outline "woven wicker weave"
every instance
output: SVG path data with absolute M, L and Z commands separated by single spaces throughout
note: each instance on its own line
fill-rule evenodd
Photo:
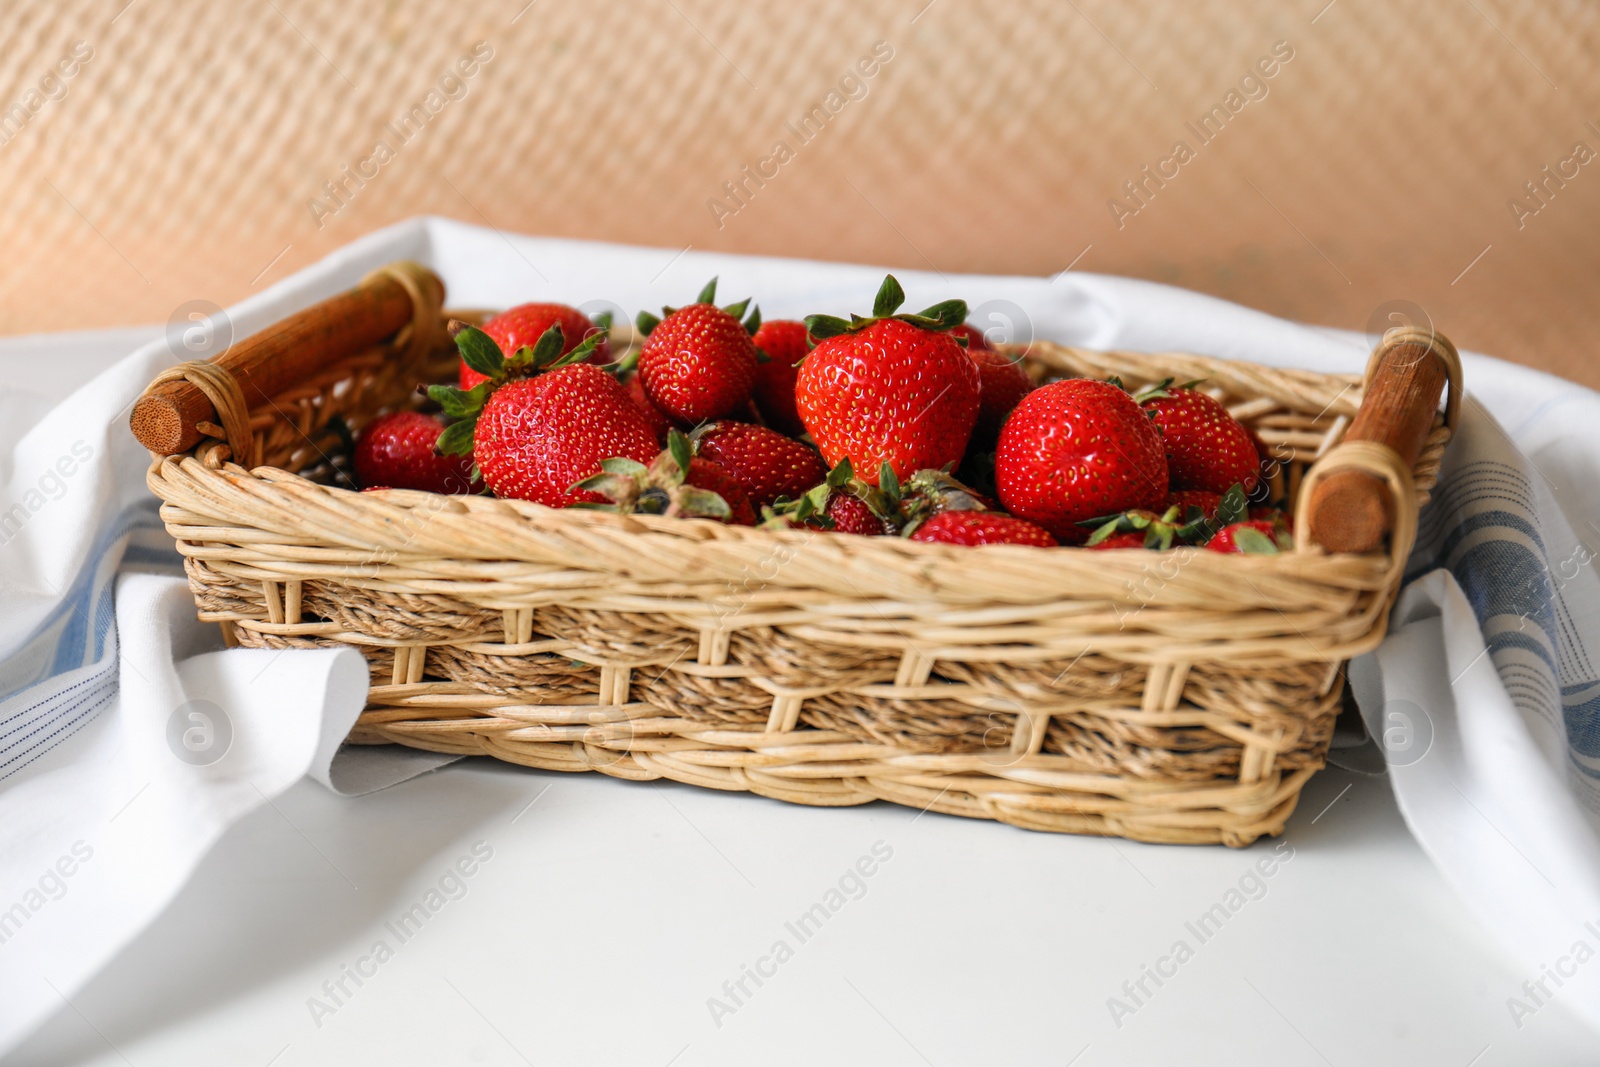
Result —
M 201 618 L 221 623 L 232 644 L 268 648 L 354 646 L 370 660 L 374 686 L 351 740 L 491 756 L 534 767 L 676 780 L 820 806 L 881 800 L 1045 830 L 1118 835 L 1147 841 L 1241 845 L 1281 830 L 1307 778 L 1323 764 L 1348 658 L 1376 646 L 1453 420 L 1460 374 L 1451 348 L 1451 403 L 1410 473 L 1377 445 L 1335 444 L 1362 399 L 1360 379 L 1172 354 L 1096 352 L 1037 341 L 1025 355 L 1036 375 L 1120 376 L 1128 383 L 1203 377 L 1284 461 L 1272 476 L 1279 491 L 1304 501 L 1309 480 L 1350 465 L 1384 476 L 1399 500 L 1389 554 L 1333 555 L 1305 543 L 1282 555 L 946 546 L 800 530 L 777 532 L 691 520 L 558 510 L 514 500 L 339 488 L 335 415 L 351 426 L 414 400 L 417 381 L 452 377 L 456 356 L 437 328 L 440 313 L 419 295 L 421 320 L 394 343 L 332 364 L 320 376 L 250 412 L 225 372 L 185 365 L 162 377 L 195 380 L 214 400 L 222 425 L 190 453 L 155 460 L 148 479 L 184 555 Z M 263 464 L 248 470 L 228 460 L 245 449 Z

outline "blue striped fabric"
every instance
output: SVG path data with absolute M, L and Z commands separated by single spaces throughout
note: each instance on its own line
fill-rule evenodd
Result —
M 1450 570 L 1476 614 L 1489 655 L 1512 702 L 1529 721 L 1541 721 L 1564 740 L 1578 795 L 1591 810 L 1600 812 L 1600 676 L 1571 597 L 1594 594 L 1593 553 L 1570 528 L 1531 460 L 1517 452 L 1502 432 L 1494 440 L 1481 424 L 1490 418 L 1470 405 L 1431 502 L 1422 514 L 1418 542 L 1407 569 L 1407 582 L 1440 566 Z
M 61 602 L 22 647 L 3 664 L 5 681 L 0 684 L 0 782 L 6 779 L 75 734 L 116 696 L 118 683 L 114 590 L 117 573 L 132 568 L 181 574 L 181 559 L 159 520 L 157 501 L 148 500 L 125 509 L 101 535 L 81 572 Z

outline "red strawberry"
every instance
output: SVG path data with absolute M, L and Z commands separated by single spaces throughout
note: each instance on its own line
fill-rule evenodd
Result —
M 1093 550 L 1101 550 L 1125 548 L 1145 548 L 1146 534 L 1141 531 L 1130 531 L 1113 535 L 1097 543 L 1085 546 Z
M 1288 510 L 1269 506 L 1251 506 L 1248 511 L 1248 518 L 1252 520 L 1260 520 L 1273 524 L 1275 528 L 1281 525 L 1283 529 L 1292 532 L 1293 528 L 1293 515 Z
M 619 384 L 601 369 L 587 364 L 570 366 L 504 385 L 489 398 L 477 423 L 474 456 L 485 479 L 498 497 L 532 500 L 554 507 L 595 498 L 570 492 L 572 485 L 598 470 L 601 459 L 622 454 L 643 462 L 658 453 L 658 443 L 644 416 Z
M 1189 507 L 1198 507 L 1207 519 L 1215 517 L 1222 500 L 1222 494 L 1203 490 L 1181 490 L 1170 493 L 1161 506 L 1162 510 L 1178 506 L 1180 516 L 1186 516 Z
M 1164 551 L 1175 546 L 1201 543 L 1212 534 L 1215 525 L 1202 518 L 1187 522 L 1182 511 L 1177 507 L 1170 507 L 1161 514 L 1139 508 L 1105 520 L 1092 520 L 1094 531 L 1084 544 L 1092 549 L 1107 540 L 1118 538 L 1125 534 L 1139 533 L 1144 547 Z
M 1250 430 L 1234 418 L 1217 399 L 1187 386 L 1170 388 L 1170 379 L 1138 396 L 1142 407 L 1150 413 L 1164 438 L 1172 490 L 1198 489 L 1221 494 L 1237 482 L 1248 494 L 1258 482 L 1260 461 Z
M 890 522 L 888 516 L 892 513 L 898 514 L 898 496 L 891 505 L 886 493 L 856 478 L 848 460 L 844 460 L 829 471 L 820 483 L 779 504 L 763 506 L 764 525 L 776 529 L 786 529 L 794 526 L 876 536 L 895 532 L 899 526 Z
M 805 430 L 796 409 L 795 386 L 800 361 L 807 355 L 811 343 L 804 322 L 776 320 L 762 323 L 752 338 L 753 342 L 768 359 L 758 364 L 753 385 L 753 399 L 762 418 L 770 426 L 787 435 L 798 435 Z
M 628 513 L 713 518 L 728 524 L 755 525 L 755 514 L 749 500 L 739 483 L 717 463 L 691 455 L 689 442 L 679 431 L 671 430 L 666 447 L 647 466 L 627 456 L 610 457 L 602 462 L 600 472 L 579 482 L 580 490 L 601 495 L 609 504 L 582 504 L 586 507 Z
M 693 424 L 730 415 L 748 403 L 758 366 L 758 353 L 750 335 L 759 323 L 759 312 L 753 312 L 749 326 L 741 322 L 748 300 L 724 310 L 713 305 L 716 282 L 714 278 L 702 291 L 696 303 L 677 309 L 668 309 L 664 319 L 641 312 L 638 327 L 647 338 L 640 351 L 639 373 L 645 393 L 667 416 L 683 424 Z
M 797 408 L 806 427 L 830 466 L 848 457 L 863 479 L 874 485 L 885 462 L 897 476 L 907 477 L 919 469 L 951 466 L 961 460 L 978 413 L 980 378 L 975 364 L 947 332 L 965 317 L 965 302 L 948 300 L 917 315 L 896 315 L 905 295 L 892 275 L 887 277 L 875 300 L 873 319 L 848 321 L 828 316 L 810 316 L 805 322 L 818 343 L 802 364 L 796 383 Z
M 434 448 L 445 427 L 438 419 L 418 411 L 399 411 L 376 418 L 364 428 L 354 448 L 353 459 L 357 482 L 365 487 L 409 489 L 449 494 L 466 494 L 474 491 L 470 459 L 437 454 Z
M 574 307 L 553 303 L 526 303 L 507 310 L 493 317 L 484 324 L 483 329 L 496 343 L 504 356 L 509 357 L 525 346 L 532 347 L 553 323 L 561 326 L 564 339 L 563 354 L 571 351 L 591 335 L 598 337 L 588 361 L 597 364 L 609 363 L 609 342 L 605 329 L 592 322 Z M 485 380 L 485 376 L 462 363 L 458 384 L 467 391 Z
M 1167 473 L 1162 438 L 1152 422 L 1125 391 L 1113 384 L 1085 379 L 1071 379 L 1052 383 L 1030 392 L 1003 426 L 997 450 L 995 476 L 1001 503 L 1012 515 L 1038 523 L 1066 544 L 1082 543 L 1090 534 L 1079 522 L 1133 509 L 1156 510 L 1167 492 Z
M 617 380 L 598 367 L 580 362 L 591 354 L 597 342 L 592 338 L 565 354 L 562 328 L 555 324 L 530 347 L 522 347 L 508 360 L 487 333 L 461 323 L 450 324 L 464 361 L 487 379 L 469 391 L 434 385 L 428 392 L 456 422 L 439 437 L 438 450 L 457 455 L 470 451 L 490 488 L 500 497 L 531 500 L 553 507 L 601 499 L 587 492 L 573 493 L 572 486 L 601 469 L 601 460 L 621 456 L 643 463 L 655 457 L 660 448 L 643 414 Z
M 987 350 L 993 350 L 993 346 L 989 342 L 981 330 L 969 323 L 962 322 L 952 327 L 949 331 L 952 337 L 958 339 L 965 338 L 968 351 Z
M 836 528 L 843 532 L 910 535 L 933 517 L 948 512 L 988 512 L 990 507 L 982 497 L 944 471 L 925 469 L 917 472 L 903 485 L 886 463 L 880 471 L 879 485 L 872 485 L 855 475 L 847 457 L 829 471 L 824 481 L 796 499 L 765 510 L 774 525 L 796 523 L 812 527 Z M 830 522 L 818 522 L 814 517 L 820 513 Z
M 1035 524 L 1002 513 L 983 511 L 946 511 L 936 514 L 918 526 L 909 540 L 964 545 L 1011 544 L 1052 547 L 1059 543 L 1047 531 Z
M 1275 455 L 1273 449 L 1267 445 L 1254 428 L 1247 426 L 1246 430 L 1258 457 L 1258 469 L 1259 479 L 1253 490 L 1248 495 L 1254 503 L 1263 503 L 1271 499 L 1274 491 L 1271 482 L 1273 475 L 1284 466 L 1285 459 L 1292 454 L 1292 450 L 1282 443 L 1277 447 L 1283 451 L 1283 459 Z
M 833 524 L 833 532 L 873 536 L 881 536 L 890 532 L 887 524 L 862 500 L 848 492 L 837 492 L 830 495 L 823 513 Z
M 1255 429 L 1247 426 L 1246 431 L 1260 460 L 1264 464 L 1274 458 L 1270 448 Z
M 1281 531 L 1277 530 L 1273 522 L 1252 519 L 1223 527 L 1206 543 L 1205 548 L 1213 552 L 1239 554 L 1275 554 L 1293 542 L 1286 542 Z
M 699 457 L 692 457 L 684 484 L 714 493 L 722 497 L 729 507 L 730 517 L 723 521 L 736 525 L 753 526 L 756 522 L 756 514 L 749 497 L 738 480 L 719 464 Z
M 713 461 L 726 470 L 745 490 L 752 505 L 758 509 L 772 504 L 780 498 L 797 499 L 826 477 L 827 471 L 814 450 L 767 427 L 723 420 L 702 427 L 691 436 L 696 455 Z
M 644 391 L 639 377 L 637 372 L 627 379 L 625 388 L 629 396 L 645 415 L 646 421 L 655 435 L 658 442 L 664 442 L 668 432 L 672 427 L 671 421 L 649 398 Z
M 997 438 L 1004 421 L 1033 387 L 1033 383 L 1024 369 L 1020 357 L 986 348 L 968 347 L 968 354 L 978 368 L 980 379 L 980 401 L 979 412 L 972 439 L 974 444 L 992 444 Z

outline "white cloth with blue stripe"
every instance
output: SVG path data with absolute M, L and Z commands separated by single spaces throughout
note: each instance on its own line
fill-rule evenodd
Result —
M 180 567 L 143 482 L 147 458 L 126 430 L 127 410 L 144 385 L 185 349 L 149 328 L 0 341 L 0 1006 L 0 1055 L 57 1008 L 171 899 L 210 844 L 233 822 L 309 773 L 343 792 L 369 790 L 439 764 L 437 758 L 392 748 L 335 755 L 365 696 L 365 666 L 355 652 L 218 650 L 213 628 L 198 625 Z M 1600 459 L 1589 436 L 1600 426 L 1600 395 L 1543 374 L 1465 354 L 1469 402 L 1422 532 L 1390 641 L 1351 670 L 1371 731 L 1387 739 L 1391 776 L 1407 822 L 1444 874 L 1528 972 L 1529 988 L 1508 1010 L 1521 1022 L 1558 997 L 1600 1026 L 1600 853 L 1600 586 L 1592 561 L 1600 540 Z M 860 308 L 875 290 L 882 269 L 531 239 L 430 218 L 379 231 L 228 311 L 237 338 L 355 283 L 366 271 L 398 258 L 418 259 L 441 271 L 456 306 L 504 306 L 530 299 L 613 303 L 622 314 L 681 301 L 714 273 L 730 298 L 754 293 L 769 318 Z M 1371 342 L 1363 336 L 1297 325 L 1203 296 L 1147 283 L 1075 273 L 1052 279 L 961 276 L 897 271 L 914 304 L 964 296 L 981 324 L 1097 347 L 1191 351 L 1280 365 L 1360 372 Z

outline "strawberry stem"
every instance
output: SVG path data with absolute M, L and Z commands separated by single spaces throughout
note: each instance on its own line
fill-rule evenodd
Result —
M 852 314 L 848 320 L 836 316 L 820 314 L 808 316 L 804 320 L 813 342 L 848 333 L 860 331 L 876 322 L 892 318 L 920 328 L 936 332 L 948 331 L 965 322 L 968 311 L 967 303 L 960 299 L 943 301 L 914 314 L 896 313 L 906 296 L 898 281 L 892 274 L 886 276 L 875 298 L 872 318 Z

